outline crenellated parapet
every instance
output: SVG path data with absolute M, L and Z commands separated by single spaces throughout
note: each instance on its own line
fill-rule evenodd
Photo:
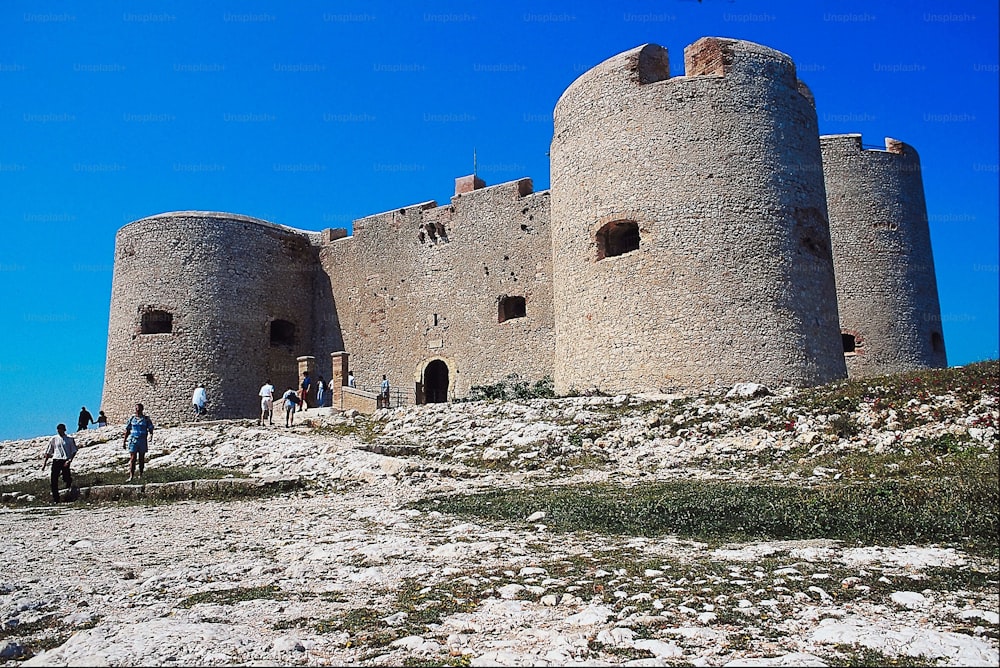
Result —
M 764 382 L 804 385 L 824 382 L 846 375 L 836 328 L 835 288 L 815 109 L 810 98 L 801 94 L 792 59 L 776 50 L 740 40 L 704 38 L 685 50 L 686 77 L 670 77 L 666 49 L 647 44 L 609 59 L 579 77 L 557 102 L 551 156 L 551 173 L 557 391 L 595 387 L 608 392 L 731 383 L 751 378 Z
M 553 341 L 548 191 L 535 194 L 530 178 L 488 186 L 475 175 L 456 179 L 455 195 L 442 207 L 431 201 L 356 220 L 354 236 L 334 240 L 321 248 L 320 261 L 328 277 L 343 349 L 351 351 L 361 387 L 376 387 L 384 370 L 391 370 L 396 381 L 423 392 L 426 374 L 447 376 L 450 396 L 464 396 L 473 385 L 514 373 L 535 377 L 552 373 Z M 339 349 L 334 341 L 318 341 L 319 348 Z M 433 392 L 426 396 L 439 400 L 441 395 Z
M 296 364 L 305 359 L 313 373 L 342 380 L 352 370 L 360 393 L 376 391 L 383 375 L 412 402 L 437 402 L 467 396 L 473 386 L 495 383 L 514 373 L 531 381 L 552 374 L 558 392 L 597 390 L 611 393 L 716 387 L 752 380 L 774 386 L 818 384 L 841 378 L 947 364 L 919 160 L 913 147 L 893 139 L 872 150 L 856 134 L 819 137 L 814 98 L 785 53 L 744 40 L 706 36 L 684 49 L 684 76 L 671 76 L 667 49 L 649 43 L 613 56 L 584 73 L 561 94 L 553 113 L 550 190 L 536 192 L 528 177 L 489 186 L 476 174 L 459 177 L 449 202 L 425 201 L 358 218 L 351 227 L 308 232 L 234 214 L 192 211 L 163 214 L 130 223 L 118 231 L 103 408 L 112 419 L 123 419 L 140 400 L 159 421 L 179 421 L 190 415 L 190 394 L 197 382 L 206 384 L 211 417 L 255 416 L 259 385 L 269 377 L 280 390 L 297 384 Z

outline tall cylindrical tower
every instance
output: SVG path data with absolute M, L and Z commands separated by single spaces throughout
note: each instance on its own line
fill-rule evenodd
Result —
M 850 377 L 863 377 L 947 365 L 939 303 L 919 157 L 911 146 L 887 137 L 884 150 L 864 150 L 860 134 L 822 136 L 821 138 L 843 345 Z
M 556 338 L 555 380 L 557 392 L 595 387 L 610 392 L 678 387 L 700 387 L 746 381 L 807 386 L 846 376 L 838 329 L 836 299 L 816 115 L 809 91 L 799 82 L 789 56 L 749 42 L 706 37 L 685 49 L 685 77 L 669 78 L 668 52 L 657 45 L 645 45 L 611 58 L 578 78 L 555 105 L 551 163 L 552 240 Z
M 102 407 L 113 423 L 132 415 L 135 403 L 143 403 L 154 421 L 169 423 L 192 419 L 191 394 L 198 383 L 206 384 L 209 418 L 255 417 L 259 415 L 258 389 L 269 376 L 279 390 L 296 382 L 296 356 L 310 354 L 316 255 L 306 234 L 246 216 L 205 212 L 177 212 L 148 217 L 126 225 L 117 233 L 105 379 Z

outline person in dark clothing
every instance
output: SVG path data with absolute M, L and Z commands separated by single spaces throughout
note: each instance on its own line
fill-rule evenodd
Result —
M 78 417 L 78 431 L 82 431 L 87 429 L 89 425 L 94 423 L 93 417 L 87 410 L 85 406 L 81 408 L 81 411 Z
M 307 401 L 310 388 L 313 379 L 310 378 L 309 371 L 303 371 L 303 377 L 300 384 L 300 400 L 298 406 L 299 411 L 308 410 L 308 405 Z

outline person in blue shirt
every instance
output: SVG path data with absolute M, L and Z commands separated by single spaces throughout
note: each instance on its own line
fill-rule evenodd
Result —
M 135 407 L 135 415 L 130 417 L 125 426 L 123 447 L 129 450 L 130 456 L 130 473 L 128 481 L 132 481 L 135 477 L 137 462 L 138 464 L 138 477 L 142 478 L 144 470 L 145 455 L 148 450 L 149 441 L 152 435 L 154 427 L 151 419 L 143 413 L 144 405 L 138 402 Z
M 380 388 L 380 405 L 377 407 L 384 408 L 389 408 L 390 385 L 386 375 L 384 373 L 383 375 Z

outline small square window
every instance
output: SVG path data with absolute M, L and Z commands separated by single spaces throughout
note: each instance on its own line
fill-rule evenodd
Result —
M 499 298 L 498 315 L 498 323 L 502 323 L 510 319 L 526 317 L 526 311 L 525 298 L 522 296 L 509 296 L 505 295 Z
M 172 323 L 173 317 L 171 313 L 163 310 L 150 310 L 142 313 L 141 328 L 141 334 L 163 334 L 172 332 Z

